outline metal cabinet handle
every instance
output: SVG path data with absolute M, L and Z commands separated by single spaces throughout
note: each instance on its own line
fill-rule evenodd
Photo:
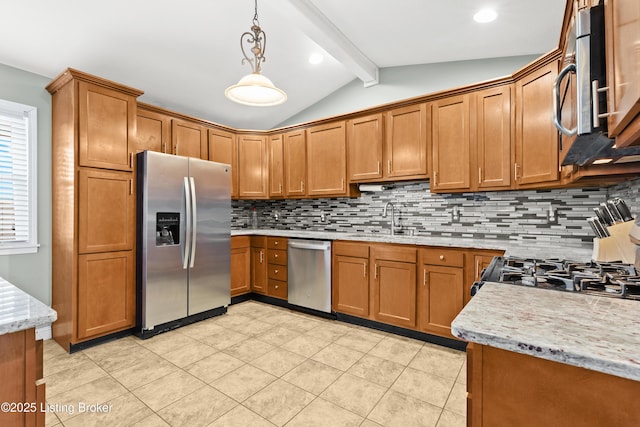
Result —
M 425 268 L 423 271 L 423 287 L 427 286 L 426 285 L 427 277 L 427 271 Z
M 568 136 L 574 136 L 577 132 L 577 127 L 570 129 L 566 129 L 562 124 L 561 109 L 562 109 L 560 97 L 560 85 L 562 81 L 567 74 L 571 72 L 576 73 L 576 66 L 573 62 L 561 70 L 556 79 L 553 89 L 553 103 L 554 123 L 557 129 L 564 134 Z
M 445 258 L 445 256 L 444 255 L 440 255 L 439 258 L 442 262 Z
M 367 263 L 364 263 L 363 266 L 363 277 L 367 278 Z
M 279 285 L 276 285 L 274 286 L 276 290 L 277 289 L 279 288 Z
M 277 240 L 274 242 L 274 246 L 277 246 L 278 245 L 278 241 Z
M 517 181 L 519 178 L 518 173 L 519 167 L 518 163 L 514 163 L 514 179 Z
M 390 177 L 391 173 L 391 160 L 389 159 L 387 163 L 388 169 L 387 167 L 388 171 L 388 174 Z
M 379 160 L 377 163 L 377 175 L 380 175 L 381 163 Z
M 482 183 L 482 168 L 479 168 L 478 171 L 478 183 Z
M 130 154 L 129 165 L 130 168 L 133 168 L 133 154 L 135 153 L 131 152 Z
M 262 263 L 263 263 L 263 252 L 261 249 L 259 254 L 260 254 L 259 262 Z
M 301 192 L 303 192 L 304 194 L 305 190 L 305 182 L 303 181 L 301 181 Z
M 274 272 L 274 274 L 278 274 L 279 270 L 275 269 Z
M 130 184 L 130 193 L 128 194 L 133 195 L 133 180 L 131 179 L 129 180 Z
M 437 185 L 437 180 L 438 172 L 436 171 L 434 171 L 434 177 L 433 184 L 435 188 Z
M 374 264 L 374 279 L 377 279 L 378 277 L 378 268 L 377 264 L 378 263 Z
M 277 259 L 279 255 L 278 254 L 274 254 L 274 258 L 276 258 Z

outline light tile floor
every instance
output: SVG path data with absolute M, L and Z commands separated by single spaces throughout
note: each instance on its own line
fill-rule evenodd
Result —
M 48 412 L 46 426 L 258 426 L 362 426 L 366 427 L 383 426 L 465 426 L 466 396 L 466 366 L 464 353 L 415 340 L 340 322 L 324 319 L 253 301 L 230 306 L 227 314 L 144 340 L 128 337 L 69 355 L 52 340 L 44 342 L 44 363 Z

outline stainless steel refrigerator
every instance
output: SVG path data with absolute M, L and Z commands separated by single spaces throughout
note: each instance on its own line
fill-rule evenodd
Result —
M 230 165 L 191 158 L 147 151 L 138 154 L 137 185 L 138 239 L 137 256 L 138 324 L 140 336 L 144 338 L 204 318 L 224 313 L 230 302 L 230 225 L 231 213 L 230 190 L 231 182 Z

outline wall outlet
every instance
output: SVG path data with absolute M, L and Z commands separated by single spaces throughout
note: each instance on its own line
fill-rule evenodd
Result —
M 320 220 L 322 223 L 326 223 L 327 221 L 327 214 L 323 211 L 321 211 L 320 214 Z

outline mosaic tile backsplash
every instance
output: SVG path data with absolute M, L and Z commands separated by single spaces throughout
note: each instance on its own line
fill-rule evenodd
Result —
M 522 241 L 533 240 L 561 244 L 575 244 L 592 241 L 594 234 L 585 219 L 594 215 L 593 209 L 609 198 L 618 196 L 626 200 L 635 216 L 640 215 L 640 177 L 606 188 L 580 188 L 549 190 L 493 192 L 450 194 L 430 194 L 428 182 L 395 183 L 382 192 L 363 193 L 357 198 L 310 199 L 306 200 L 232 201 L 232 229 L 250 227 L 251 208 L 257 207 L 260 228 L 318 231 L 333 231 L 349 233 L 389 233 L 390 216 L 382 217 L 384 207 L 387 202 L 393 203 L 403 234 L 429 236 L 489 238 Z

